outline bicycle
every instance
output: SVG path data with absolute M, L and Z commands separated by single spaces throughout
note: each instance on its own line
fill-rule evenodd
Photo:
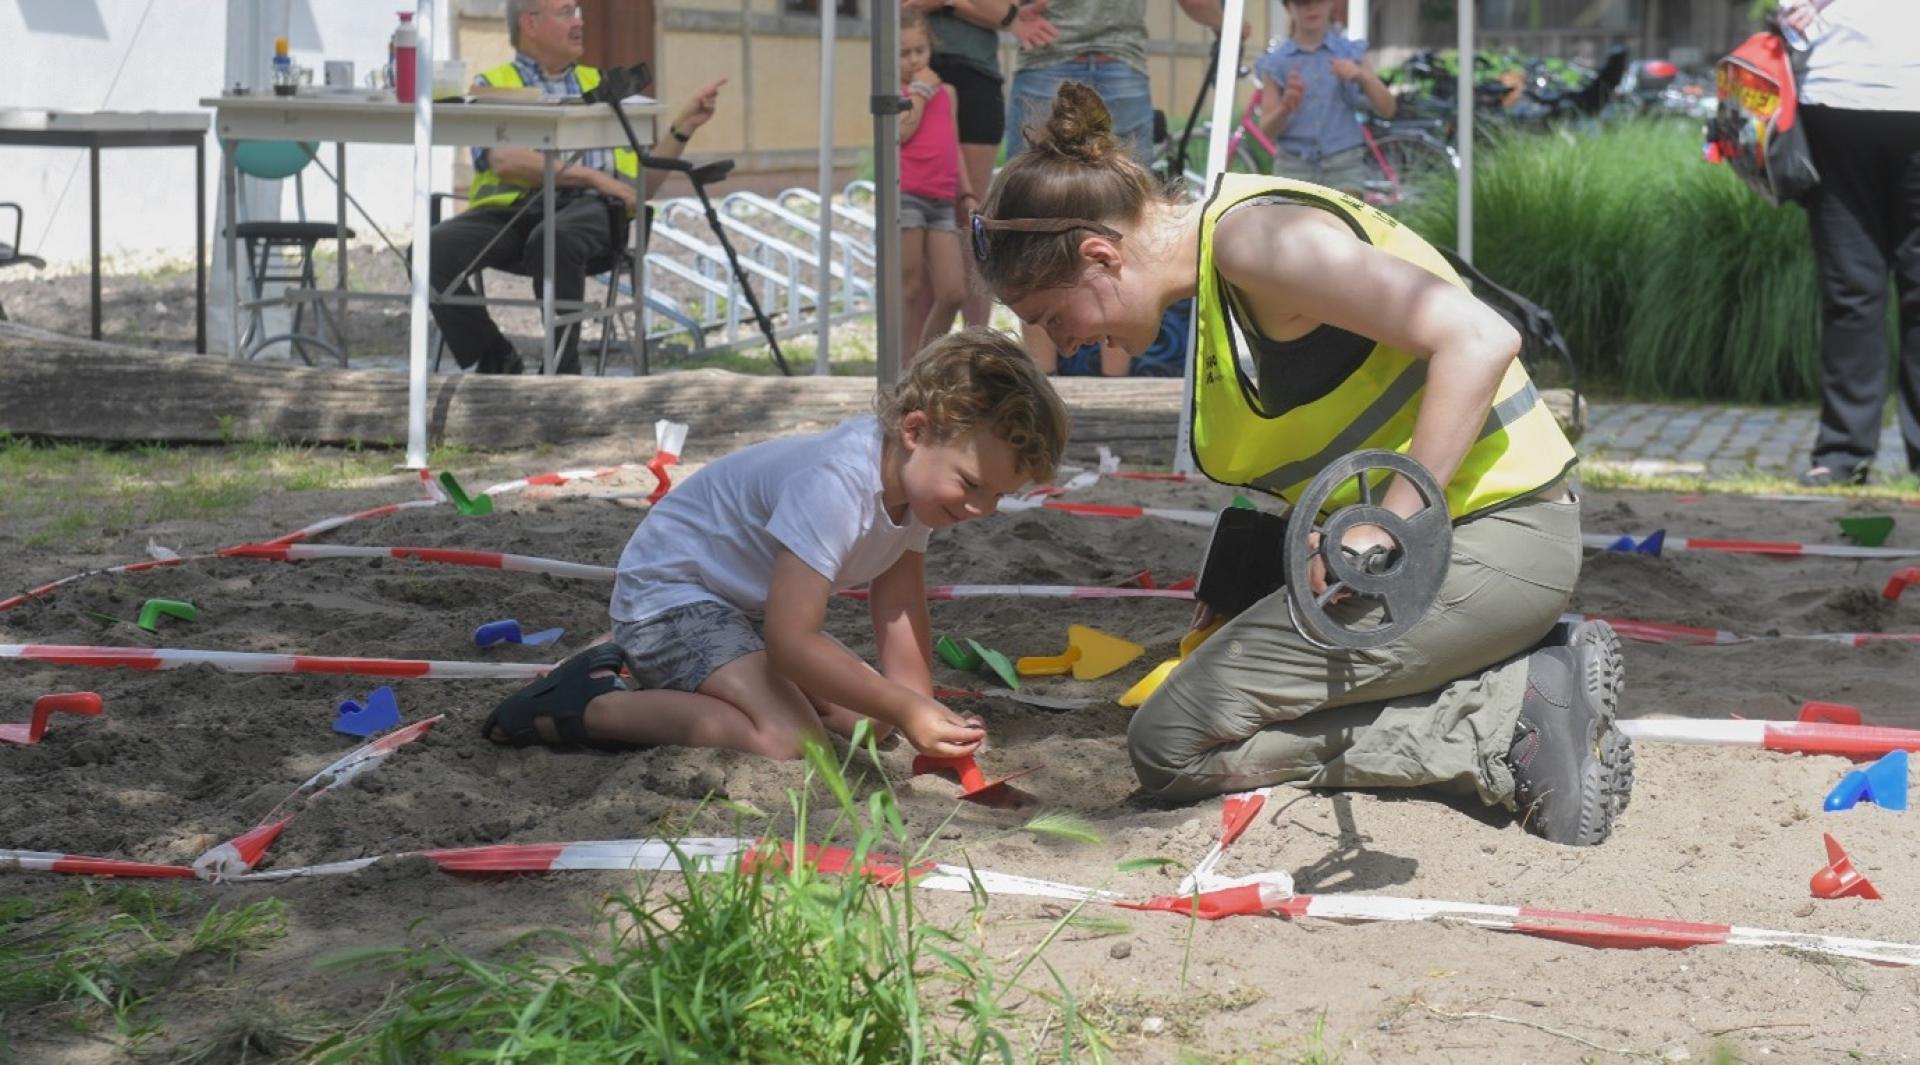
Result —
M 1458 171 L 1458 157 L 1452 146 L 1421 128 L 1408 127 L 1377 135 L 1370 123 L 1363 122 L 1360 127 L 1371 170 L 1361 189 L 1361 198 L 1373 206 L 1388 208 L 1412 202 L 1425 190 L 1434 188 L 1448 171 Z M 1228 171 L 1238 173 L 1271 173 L 1279 148 L 1259 127 L 1260 92 L 1256 92 L 1242 113 L 1227 144 Z M 1211 140 L 1211 121 L 1194 123 L 1187 134 L 1174 143 L 1186 145 L 1187 158 L 1179 160 L 1182 177 L 1191 189 L 1204 188 L 1205 153 Z M 1240 78 L 1250 78 L 1252 69 L 1244 66 L 1237 71 Z M 1202 84 L 1202 100 L 1211 82 Z M 1197 101 L 1194 112 L 1197 116 L 1201 102 Z

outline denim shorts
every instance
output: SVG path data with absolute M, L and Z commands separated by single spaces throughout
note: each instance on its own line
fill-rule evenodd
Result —
M 899 196 L 899 225 L 902 230 L 920 229 L 936 231 L 956 232 L 955 203 L 950 200 L 937 200 L 902 191 Z
M 727 603 L 703 600 L 668 609 L 661 613 L 639 621 L 615 621 L 614 638 L 628 658 L 635 681 L 641 690 L 672 690 L 696 692 L 713 673 L 736 660 L 765 649 L 761 625 Z
M 1083 57 L 1014 73 L 1008 94 L 1005 150 L 1009 160 L 1025 148 L 1024 127 L 1031 123 L 1045 123 L 1060 85 L 1071 80 L 1092 86 L 1112 115 L 1112 127 L 1117 138 L 1130 143 L 1133 157 L 1150 170 L 1153 164 L 1153 105 L 1148 76 L 1118 61 Z

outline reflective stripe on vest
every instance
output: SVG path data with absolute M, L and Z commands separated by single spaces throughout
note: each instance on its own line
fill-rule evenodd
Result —
M 532 193 L 535 189 L 506 182 L 488 166 L 476 170 L 469 189 L 468 208 L 511 206 Z M 489 85 L 506 88 L 524 87 L 524 82 L 516 65 L 509 62 L 484 71 L 482 75 Z M 617 174 L 630 180 L 636 179 L 639 172 L 638 156 L 629 148 L 615 148 L 614 165 Z M 597 68 L 576 63 L 574 73 L 583 93 L 590 91 L 599 84 L 601 77 Z
M 1215 225 L 1232 209 L 1250 201 L 1272 199 L 1321 207 L 1341 217 L 1362 239 L 1459 287 L 1465 285 L 1432 247 L 1393 218 L 1345 194 L 1306 183 L 1253 175 L 1224 175 L 1202 211 L 1199 252 L 1203 275 L 1195 298 L 1196 350 L 1192 448 L 1197 466 L 1213 480 L 1260 489 L 1294 502 L 1318 472 L 1340 456 L 1365 447 L 1408 452 L 1426 383 L 1428 361 L 1379 343 L 1355 371 L 1322 397 L 1270 417 L 1260 407 L 1251 362 L 1242 364 L 1246 330 L 1226 282 L 1210 266 Z M 1517 358 L 1505 371 L 1479 433 L 1447 487 L 1449 509 L 1456 520 L 1483 512 L 1553 483 L 1576 461 L 1576 455 Z M 1358 500 L 1358 485 L 1351 482 L 1329 500 L 1328 510 Z

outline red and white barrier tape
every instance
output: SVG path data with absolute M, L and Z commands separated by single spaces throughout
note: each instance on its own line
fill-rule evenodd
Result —
M 447 501 L 443 495 L 437 498 L 424 499 L 384 505 L 353 513 L 326 518 L 289 533 L 264 541 L 264 543 L 273 545 L 297 543 L 348 524 L 388 516 L 406 510 L 426 508 L 440 505 Z M 436 482 L 430 482 L 436 491 L 443 491 Z
M 202 664 L 225 672 L 244 674 L 333 674 L 408 679 L 490 679 L 529 680 L 544 675 L 553 665 L 538 663 L 481 662 L 343 657 L 270 653 L 101 646 L 0 644 L 0 659 L 14 659 L 60 665 L 158 671 Z
M 360 546 L 297 544 L 252 544 L 223 549 L 218 556 L 224 558 L 251 558 L 290 562 L 347 558 L 388 558 L 526 573 L 544 574 L 562 578 L 611 581 L 617 574 L 615 568 L 541 557 L 479 550 L 396 546 Z
M 1871 547 L 1852 545 L 1693 538 L 1667 535 L 1662 545 L 1662 551 L 1701 551 L 1766 555 L 1777 557 L 1823 557 L 1869 559 L 1896 559 L 1920 555 L 1920 547 Z M 1605 551 L 1621 540 L 1621 536 L 1589 533 L 1583 535 L 1584 547 Z
M 1076 503 L 1042 498 L 1002 497 L 997 508 L 1002 512 L 1013 512 L 1037 509 L 1046 509 L 1080 516 L 1127 520 L 1146 518 L 1156 518 L 1211 528 L 1218 516 L 1215 511 L 1150 507 L 1125 504 Z
M 928 601 L 944 601 L 974 598 L 1006 597 L 1025 598 L 1059 598 L 1093 600 L 1102 599 L 1170 599 L 1191 601 L 1194 593 L 1192 589 L 1150 588 L 1102 586 L 961 584 L 929 586 L 925 591 Z M 854 589 L 838 593 L 842 598 L 867 599 L 866 590 Z
M 1832 633 L 1757 635 L 1745 635 L 1724 630 L 1599 615 L 1569 613 L 1563 616 L 1564 621 L 1603 620 L 1613 627 L 1620 636 L 1642 642 L 1689 646 L 1718 646 L 1777 640 L 1790 640 L 1832 642 L 1858 647 L 1880 642 L 1920 643 L 1920 633 Z
M 250 872 L 260 860 L 268 846 L 307 805 L 378 766 L 396 750 L 424 736 L 445 715 L 437 715 L 386 733 L 345 755 L 311 776 L 280 802 L 252 829 L 205 852 L 190 864 L 195 874 L 203 879 L 219 881 Z M 289 813 L 287 808 L 298 805 Z
M 1865 760 L 1902 750 L 1920 752 L 1920 730 L 1808 721 L 1780 721 L 1749 719 L 1709 720 L 1656 718 L 1619 719 L 1620 731 L 1637 741 L 1693 745 L 1750 747 L 1785 753 L 1836 755 Z

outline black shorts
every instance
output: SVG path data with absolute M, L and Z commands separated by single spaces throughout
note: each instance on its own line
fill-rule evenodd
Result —
M 936 55 L 931 60 L 930 67 L 943 81 L 953 86 L 956 98 L 956 121 L 959 141 L 963 144 L 981 144 L 998 146 L 1004 135 L 1005 121 L 1005 104 L 1001 79 L 984 73 L 967 62 L 953 57 Z

